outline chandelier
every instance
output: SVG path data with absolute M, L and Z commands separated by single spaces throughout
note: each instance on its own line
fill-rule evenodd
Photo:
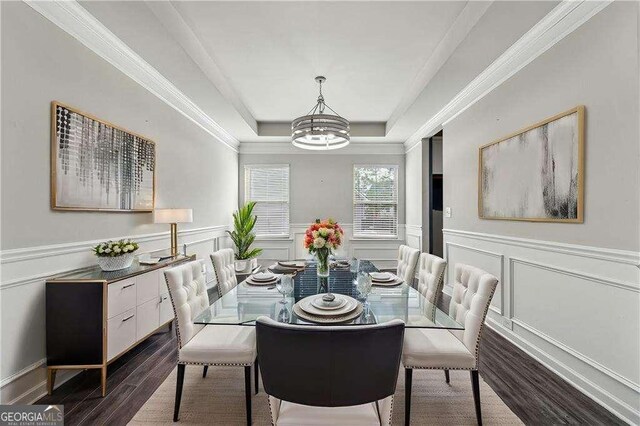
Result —
M 319 94 L 316 105 L 305 115 L 298 118 L 293 121 L 291 126 L 292 130 L 292 142 L 294 146 L 305 149 L 312 150 L 325 150 L 338 149 L 347 146 L 350 141 L 350 128 L 349 121 L 339 115 L 325 103 L 322 93 L 322 85 L 327 79 L 322 76 L 318 76 L 314 79 L 319 83 Z M 331 111 L 334 114 L 325 114 L 325 108 Z

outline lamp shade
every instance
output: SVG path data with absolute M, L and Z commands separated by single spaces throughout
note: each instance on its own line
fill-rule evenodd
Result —
M 193 222 L 193 218 L 192 209 L 154 209 L 154 223 L 189 223 Z

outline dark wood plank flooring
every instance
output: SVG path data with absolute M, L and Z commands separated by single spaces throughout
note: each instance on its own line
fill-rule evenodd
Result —
M 480 346 L 480 375 L 525 424 L 536 425 L 600 425 L 624 425 L 622 421 L 591 400 L 491 329 L 485 327 Z M 153 335 L 109 366 L 107 396 L 100 398 L 99 373 L 93 370 L 86 371 L 74 377 L 55 390 L 52 396 L 45 396 L 36 403 L 43 404 L 65 404 L 65 424 L 70 425 L 125 425 L 168 376 L 177 363 L 177 343 L 174 331 L 166 330 Z

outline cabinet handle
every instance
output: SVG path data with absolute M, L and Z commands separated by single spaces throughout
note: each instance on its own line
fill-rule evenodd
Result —
M 131 287 L 135 285 L 135 283 L 130 283 L 132 284 L 128 284 L 122 287 L 122 289 L 127 289 L 125 288 Z
M 131 319 L 136 315 L 133 314 L 129 316 L 123 319 L 122 318 L 122 322 L 125 322 Z
M 167 300 L 168 297 L 166 296 L 162 297 L 161 296 L 159 302 L 160 304 L 162 303 L 166 300 Z

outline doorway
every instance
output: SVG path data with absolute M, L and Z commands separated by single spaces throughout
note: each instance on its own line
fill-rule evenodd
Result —
M 428 197 L 429 201 L 428 205 L 429 227 L 429 253 L 443 258 L 443 236 L 442 232 L 443 228 L 443 151 L 442 149 L 443 132 L 441 131 L 428 139 L 429 164 L 426 184 L 429 186 Z

